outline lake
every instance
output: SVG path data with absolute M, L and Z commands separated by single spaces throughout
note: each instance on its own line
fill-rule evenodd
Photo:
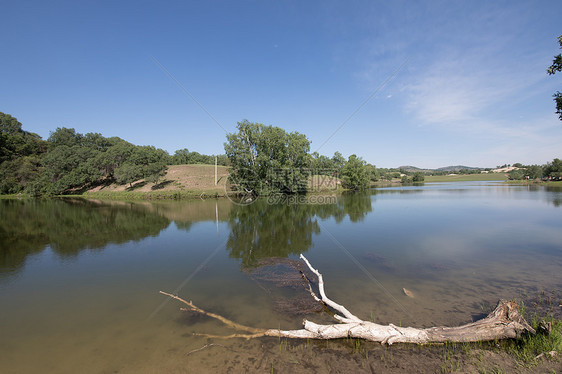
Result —
M 178 309 L 183 305 L 160 294 L 159 290 L 175 293 L 205 309 L 253 327 L 299 329 L 303 318 L 330 323 L 330 316 L 309 300 L 310 296 L 299 283 L 295 265 L 301 252 L 324 276 L 328 296 L 364 319 L 411 326 L 458 325 L 484 316 L 500 298 L 525 300 L 536 294 L 556 294 L 562 287 L 562 189 L 508 185 L 492 182 L 458 182 L 378 189 L 363 193 L 326 197 L 323 204 L 270 204 L 264 199 L 242 207 L 226 199 L 167 202 L 108 202 L 78 199 L 28 200 L 0 200 L 0 372 L 5 373 L 150 373 L 271 371 L 288 354 L 279 338 L 213 340 L 193 333 L 224 335 L 234 333 L 216 321 Z M 300 342 L 303 352 L 313 356 L 331 348 L 328 343 Z M 404 295 L 404 287 L 415 297 Z

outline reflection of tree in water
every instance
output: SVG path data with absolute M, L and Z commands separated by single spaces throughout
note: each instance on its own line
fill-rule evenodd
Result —
M 307 251 L 312 245 L 312 234 L 320 234 L 320 227 L 317 220 L 334 217 L 337 222 L 341 222 L 347 215 L 352 222 L 361 221 L 372 209 L 370 194 L 353 193 L 339 196 L 336 204 L 283 204 L 271 205 L 263 198 L 247 206 L 237 206 L 232 209 L 229 216 L 231 231 L 227 244 L 227 249 L 232 257 L 241 259 L 243 267 L 251 267 L 256 266 L 259 259 L 275 257 L 286 257 Z
M 312 245 L 312 233 L 319 233 L 319 227 L 314 217 L 313 206 L 301 204 L 287 205 L 268 205 L 266 200 L 260 199 L 253 204 L 246 206 L 238 206 L 232 209 L 229 216 L 231 230 L 227 245 L 231 257 L 242 259 L 242 265 L 248 267 L 255 266 L 258 259 L 273 257 L 285 257 L 305 251 Z
M 347 216 L 353 223 L 362 220 L 372 210 L 370 194 L 353 193 L 339 196 L 336 204 L 287 204 L 269 205 L 266 200 L 259 200 L 249 206 L 236 206 L 231 210 L 229 218 L 231 230 L 227 245 L 231 257 L 241 259 L 242 268 L 272 299 L 273 308 L 284 314 L 299 315 L 319 312 L 323 308 L 311 298 L 308 289 L 309 282 L 302 275 L 306 273 L 311 281 L 315 280 L 308 269 L 303 269 L 302 262 L 285 258 L 305 252 L 312 246 L 312 235 L 320 233 L 321 227 L 317 220 L 334 218 L 336 222 L 342 222 Z
M 547 186 L 545 190 L 549 192 L 548 199 L 548 201 L 552 203 L 555 207 L 558 207 L 562 206 L 562 186 Z
M 358 222 L 363 220 L 367 214 L 372 211 L 372 204 L 371 195 L 366 193 L 347 193 L 342 195 L 337 206 L 341 206 L 341 211 L 343 211 L 343 217 L 341 217 L 341 213 L 335 217 L 338 223 L 347 215 L 351 222 Z
M 192 221 L 174 221 L 175 224 L 178 229 L 186 231 L 190 231 L 191 227 L 192 227 L 193 223 Z
M 8 200 L 0 201 L 0 273 L 11 273 L 19 270 L 28 255 L 41 251 L 48 245 L 60 256 L 74 256 L 84 249 L 95 249 L 102 248 L 109 244 L 140 240 L 148 236 L 154 236 L 171 223 L 168 219 L 133 204 L 108 204 L 79 199 L 70 200 L 42 200 L 34 201 Z

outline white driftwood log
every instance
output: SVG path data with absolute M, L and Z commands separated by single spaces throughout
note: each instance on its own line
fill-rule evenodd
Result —
M 525 333 L 535 333 L 534 329 L 528 324 L 519 312 L 517 302 L 500 300 L 495 310 L 482 320 L 457 327 L 435 327 L 422 329 L 410 327 L 400 327 L 392 324 L 382 325 L 362 320 L 351 313 L 344 307 L 329 299 L 325 294 L 323 277 L 319 271 L 313 268 L 307 259 L 301 253 L 300 257 L 318 278 L 318 283 L 320 298 L 317 297 L 311 287 L 309 289 L 312 296 L 316 299 L 337 312 L 333 315 L 340 323 L 325 325 L 320 325 L 307 320 L 303 320 L 303 329 L 294 330 L 262 329 L 241 325 L 216 314 L 207 312 L 191 303 L 175 295 L 159 291 L 163 294 L 180 301 L 189 307 L 181 310 L 190 310 L 219 320 L 228 326 L 238 331 L 244 331 L 249 334 L 235 334 L 224 336 L 214 336 L 203 334 L 204 336 L 226 338 L 238 337 L 251 338 L 265 336 L 317 339 L 359 338 L 384 344 L 403 343 L 416 343 L 469 342 L 498 340 L 510 338 L 518 338 Z

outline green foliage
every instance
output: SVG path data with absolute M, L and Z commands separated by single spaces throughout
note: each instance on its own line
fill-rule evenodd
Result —
M 135 146 L 119 138 L 113 138 L 111 145 L 104 151 L 98 152 L 88 165 L 93 174 L 96 170 L 100 172 L 102 176 L 109 180 L 115 179 L 115 170 L 121 166 L 132 154 Z
M 142 178 L 143 174 L 142 165 L 136 165 L 132 163 L 125 163 L 118 167 L 115 171 L 115 175 L 116 181 L 123 184 L 128 183 L 132 188 L 132 183 Z
M 255 195 L 266 194 L 274 192 L 291 193 L 299 193 L 307 191 L 310 161 L 309 149 L 310 143 L 306 136 L 297 132 L 288 133 L 278 127 L 269 126 L 244 120 L 237 125 L 238 133 L 227 134 L 227 141 L 224 145 L 226 154 L 230 162 L 232 169 L 230 179 L 239 191 L 250 191 Z
M 16 118 L 0 112 L 0 193 L 2 194 L 22 192 L 30 182 L 37 178 L 41 173 L 41 159 L 46 150 L 46 143 L 37 135 L 23 130 L 21 125 Z
M 228 166 L 228 159 L 226 155 L 207 155 L 201 154 L 197 152 L 191 152 L 186 148 L 180 150 L 176 150 L 175 154 L 169 158 L 169 165 L 199 164 L 208 164 L 215 165 L 215 156 L 217 159 L 217 165 Z
M 332 162 L 333 166 L 337 171 L 337 172 L 341 174 L 343 166 L 345 165 L 346 161 L 345 159 L 340 152 L 335 152 L 333 157 L 332 158 Z
M 167 154 L 163 151 L 150 146 L 137 146 L 132 149 L 128 158 L 120 166 L 115 169 L 115 177 L 118 182 L 123 183 L 128 183 L 132 188 L 132 183 L 140 179 L 144 179 L 149 182 L 155 182 L 162 176 L 163 176 L 167 168 L 166 163 Z
M 424 174 L 421 172 L 415 172 L 413 176 L 412 177 L 412 181 L 417 183 L 420 182 L 424 182 L 425 178 Z
M 530 179 L 538 179 L 542 177 L 543 171 L 543 167 L 539 165 L 531 165 L 526 167 L 527 171 L 527 175 L 528 175 Z
M 543 169 L 543 176 L 545 177 L 549 177 L 557 180 L 562 179 L 562 162 L 560 159 L 556 158 L 551 162 L 546 164 Z
M 482 172 L 478 169 L 461 169 L 456 173 L 461 174 L 467 175 L 472 174 L 479 174 Z
M 70 147 L 82 145 L 81 142 L 83 136 L 76 132 L 74 128 L 70 128 L 60 127 L 55 130 L 56 131 L 50 132 L 50 137 L 46 140 L 50 143 L 50 147 L 55 148 L 61 146 L 65 146 Z
M 0 112 L 0 163 L 20 157 L 43 154 L 46 150 L 46 143 L 36 134 L 22 130 L 22 125 L 17 119 L 7 114 Z
M 371 181 L 378 181 L 380 178 L 380 173 L 378 169 L 377 169 L 375 165 L 367 164 L 367 167 L 369 172 L 369 176 Z
M 371 172 L 365 161 L 353 154 L 349 157 L 347 162 L 343 165 L 341 174 L 342 184 L 343 187 L 348 189 L 355 190 L 360 190 L 368 188 L 371 177 Z
M 555 56 L 552 64 L 547 70 L 547 74 L 552 75 L 562 71 L 562 54 L 557 54 L 559 55 Z M 558 91 L 553 95 L 556 106 L 556 112 L 559 116 L 559 119 L 562 120 L 562 93 Z M 558 37 L 558 42 L 562 50 L 562 35 Z
M 39 178 L 42 172 L 41 161 L 40 157 L 37 155 L 30 155 L 3 162 L 0 165 L 0 194 L 12 194 L 22 192 L 30 183 Z
M 399 170 L 394 168 L 377 168 L 378 178 L 377 180 L 383 180 L 390 181 L 393 179 L 402 177 L 401 176 L 401 174 Z
M 341 166 L 336 166 L 332 158 L 330 158 L 324 155 L 321 155 L 317 152 L 312 152 L 311 157 L 310 166 L 314 174 L 323 175 L 327 175 L 331 176 L 335 173 L 341 172 Z
M 522 169 L 514 169 L 507 173 L 510 180 L 521 180 L 525 179 L 525 171 Z
M 106 138 L 98 133 L 81 134 L 70 128 L 60 127 L 51 133 L 47 141 L 43 141 L 38 135 L 24 131 L 21 124 L 14 117 L 0 112 L 0 194 L 11 194 L 25 191 L 33 196 L 66 194 L 82 191 L 88 187 L 99 183 L 119 181 L 125 183 L 131 183 L 141 178 L 154 183 L 165 173 L 169 156 L 165 151 L 148 146 L 136 146 L 116 137 Z
M 45 193 L 54 194 L 62 194 L 75 190 L 79 191 L 85 187 L 104 181 L 126 183 L 132 184 L 135 180 L 143 179 L 156 182 L 165 172 L 168 155 L 165 151 L 149 146 L 136 146 L 118 138 L 105 138 L 98 133 L 78 134 L 74 129 L 58 128 L 49 136 L 50 150 L 44 160 L 47 178 L 46 184 L 43 188 Z
M 412 177 L 411 177 L 407 175 L 403 175 L 401 178 L 401 183 L 404 184 L 410 184 L 414 181 L 412 181 Z
M 537 357 L 541 354 L 546 355 L 551 351 L 561 352 L 562 348 L 562 321 L 560 321 L 550 318 L 548 319 L 552 326 L 552 330 L 550 334 L 547 334 L 540 332 L 535 335 L 526 335 L 520 340 L 508 341 L 506 344 L 506 350 L 517 357 L 521 361 L 532 364 L 538 362 Z M 536 319 L 531 322 L 532 327 L 537 331 L 539 327 L 539 321 Z
M 520 164 L 513 164 L 520 169 L 515 169 L 508 172 L 508 177 L 510 180 L 539 179 L 543 176 L 543 166 L 537 165 L 531 165 L 527 166 Z

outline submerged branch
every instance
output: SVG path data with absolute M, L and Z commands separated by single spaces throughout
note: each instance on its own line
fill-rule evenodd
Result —
M 175 299 L 189 306 L 189 309 L 185 308 L 181 308 L 182 311 L 191 310 L 206 316 L 217 319 L 226 325 L 236 330 L 241 331 L 246 331 L 252 333 L 250 337 L 264 336 L 262 334 L 267 330 L 247 326 L 239 324 L 224 317 L 214 313 L 208 312 L 196 306 L 190 300 L 189 302 L 175 295 L 167 293 L 163 291 L 159 291 L 160 293 Z

